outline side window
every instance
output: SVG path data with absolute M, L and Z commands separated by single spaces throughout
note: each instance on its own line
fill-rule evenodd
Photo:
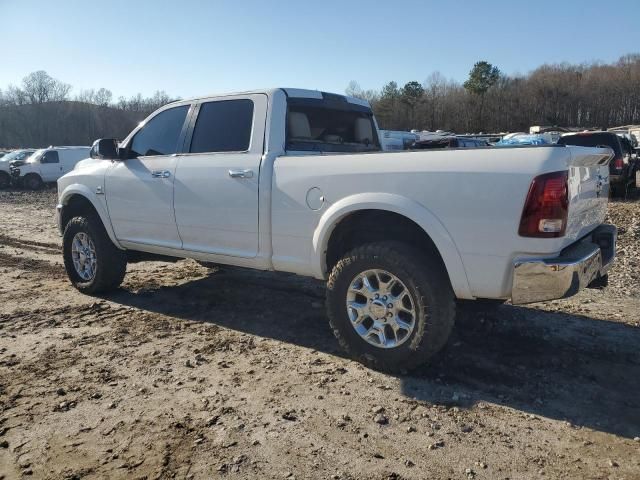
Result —
M 237 152 L 249 150 L 253 120 L 253 114 L 254 106 L 252 101 L 247 99 L 239 99 L 202 103 L 193 133 L 190 149 L 190 153 L 219 152 Z
M 57 151 L 47 151 L 42 157 L 40 161 L 41 164 L 50 164 L 59 163 L 59 156 Z
M 184 105 L 166 110 L 156 115 L 136 133 L 131 143 L 130 151 L 130 157 L 145 156 L 170 155 L 176 153 L 178 148 L 178 140 L 180 136 L 189 107 L 188 105 Z

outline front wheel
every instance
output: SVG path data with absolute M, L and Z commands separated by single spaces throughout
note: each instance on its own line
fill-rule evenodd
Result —
M 23 183 L 28 189 L 33 190 L 40 190 L 44 184 L 40 176 L 36 174 L 29 174 L 24 177 Z
M 65 227 L 63 238 L 63 254 L 65 267 L 69 278 L 74 287 L 83 293 L 92 294 L 109 291 L 116 288 L 121 284 L 126 272 L 127 258 L 125 252 L 117 248 L 110 240 L 99 218 L 93 215 L 73 217 Z
M 0 189 L 8 188 L 11 184 L 11 180 L 10 175 L 5 172 L 0 172 Z
M 425 363 L 445 346 L 453 326 L 455 317 L 454 295 L 446 272 L 437 259 L 407 245 L 397 242 L 376 242 L 354 249 L 341 259 L 332 270 L 327 286 L 327 309 L 331 327 L 342 347 L 353 357 L 370 367 L 389 372 L 401 372 L 410 370 Z

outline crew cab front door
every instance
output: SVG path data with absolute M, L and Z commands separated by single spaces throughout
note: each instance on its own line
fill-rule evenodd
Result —
M 176 221 L 184 250 L 229 256 L 252 258 L 257 255 L 259 246 L 258 221 L 260 164 L 263 152 L 267 103 L 267 96 L 263 94 L 223 97 L 202 101 L 196 105 L 190 130 L 185 143 L 185 152 L 179 159 L 174 187 L 175 196 L 174 200 Z
M 58 151 L 48 149 L 40 159 L 40 171 L 41 177 L 44 182 L 55 182 L 62 174 L 62 166 Z
M 189 109 L 189 104 L 163 109 L 147 121 L 124 146 L 129 152 L 125 160 L 115 162 L 105 176 L 105 191 L 110 218 L 116 237 L 124 246 L 147 245 L 181 249 L 181 240 L 176 226 L 173 204 L 174 179 L 179 152 L 182 146 Z

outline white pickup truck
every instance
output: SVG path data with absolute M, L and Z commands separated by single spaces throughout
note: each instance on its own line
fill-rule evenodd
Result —
M 368 104 L 362 100 L 316 91 L 284 88 L 205 97 L 171 103 L 153 113 L 119 144 L 113 139 L 96 140 L 89 158 L 59 180 L 58 224 L 63 238 L 64 263 L 72 284 L 82 292 L 95 293 L 117 288 L 123 280 L 128 259 L 141 254 L 189 258 L 204 262 L 286 272 L 327 280 L 327 312 L 334 334 L 351 355 L 370 366 L 389 371 L 407 370 L 423 363 L 444 346 L 452 328 L 457 300 L 508 300 L 518 304 L 568 297 L 583 287 L 606 284 L 606 273 L 615 256 L 616 227 L 603 224 L 608 203 L 608 149 L 557 146 L 453 149 L 438 151 L 381 152 L 376 122 Z

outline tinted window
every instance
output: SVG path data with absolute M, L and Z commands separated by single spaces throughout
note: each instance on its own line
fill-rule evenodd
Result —
M 293 100 L 289 99 L 288 103 L 289 107 L 287 117 L 287 150 L 316 151 L 353 152 L 362 151 L 375 151 L 380 149 L 377 133 L 370 110 L 356 105 L 350 105 L 346 101 L 338 105 L 334 102 L 312 99 Z
M 56 151 L 47 151 L 43 156 L 40 161 L 41 164 L 46 164 L 59 163 L 59 159 L 58 152 Z
M 192 139 L 190 153 L 214 152 L 246 151 L 249 147 L 253 120 L 253 101 L 246 99 L 209 102 L 201 104 Z
M 134 137 L 131 146 L 131 151 L 130 156 L 135 157 L 142 156 L 170 155 L 177 152 L 178 146 L 178 140 L 189 108 L 188 104 L 166 110 L 153 117 Z

